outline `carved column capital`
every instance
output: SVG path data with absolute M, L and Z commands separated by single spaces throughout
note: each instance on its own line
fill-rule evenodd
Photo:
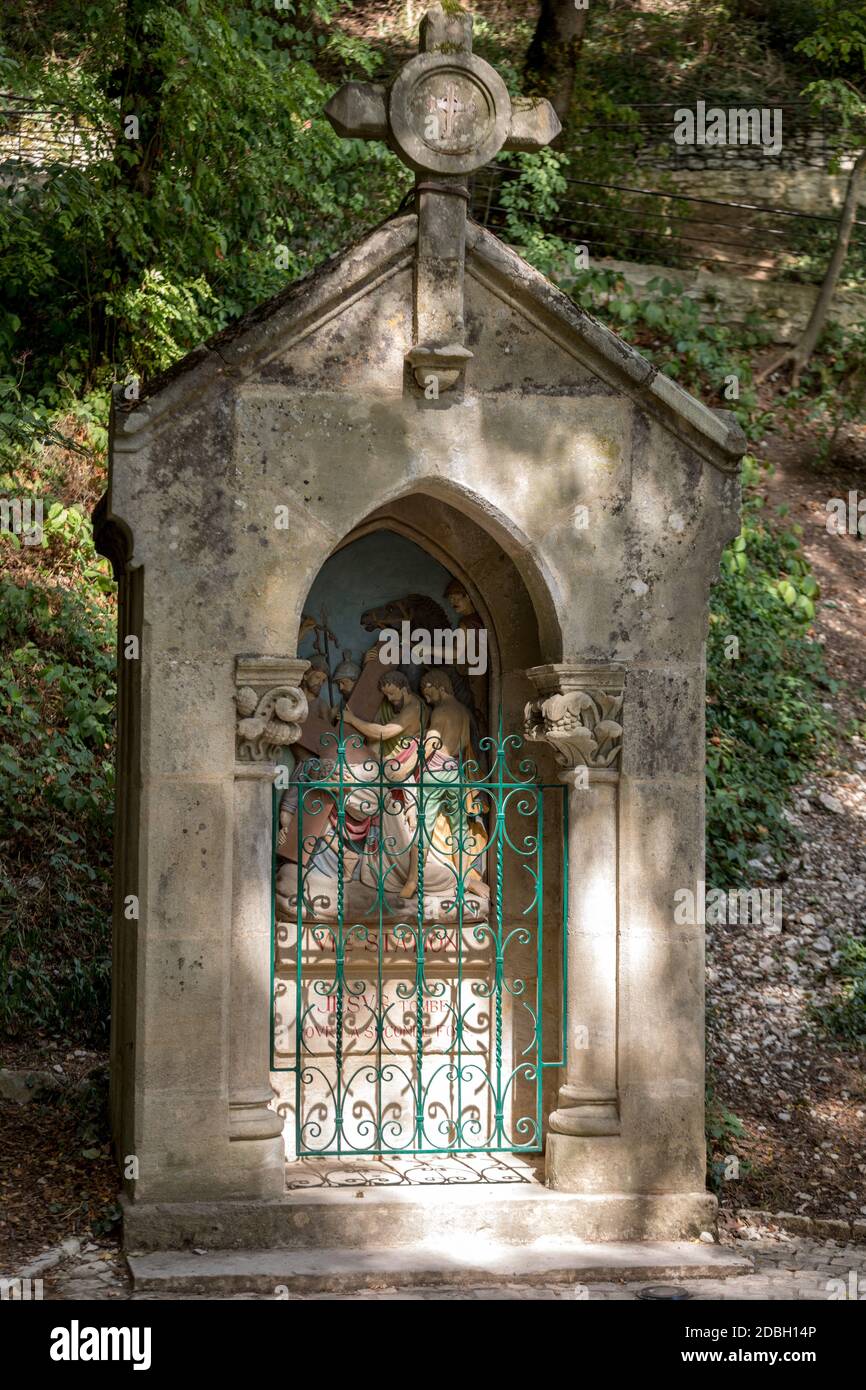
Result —
M 260 1150 L 256 1165 L 263 1196 L 277 1196 L 284 1184 L 283 1118 L 271 1108 L 273 1093 L 269 1080 L 269 1013 L 262 1009 L 261 991 L 268 974 L 271 949 L 271 890 L 273 870 L 273 845 L 271 833 L 273 765 L 286 759 L 285 749 L 299 738 L 308 703 L 300 682 L 310 662 L 289 657 L 241 656 L 236 658 L 235 689 L 237 744 L 234 783 L 229 1095 L 228 1100 L 228 1133 L 231 1141 Z
M 243 763 L 279 762 L 284 748 L 298 740 L 307 711 L 307 700 L 299 681 L 310 664 L 304 660 L 276 657 L 238 657 L 236 661 L 237 759 Z
M 622 719 L 624 672 L 622 667 L 599 663 L 553 664 L 532 668 L 527 673 L 538 691 L 536 698 L 525 705 L 525 739 L 532 741 L 546 741 L 552 748 L 559 765 L 564 773 L 587 767 L 596 776 L 604 772 L 615 776 L 618 772 L 622 749 L 623 729 Z
M 538 695 L 526 705 L 526 738 L 545 741 L 554 749 L 562 780 L 568 787 L 568 865 L 566 906 L 567 994 L 566 1009 L 567 1045 L 566 1073 L 556 1108 L 549 1118 L 548 1171 L 552 1185 L 569 1190 L 580 1165 L 573 1144 L 621 1133 L 617 1072 L 617 1009 L 619 843 L 619 764 L 622 751 L 624 668 L 599 662 L 545 665 L 527 671 Z

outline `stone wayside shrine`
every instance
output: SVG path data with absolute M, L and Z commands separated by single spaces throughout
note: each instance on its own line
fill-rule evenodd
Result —
M 703 927 L 674 924 L 675 892 L 703 881 L 705 649 L 709 594 L 724 545 L 738 533 L 741 432 L 731 416 L 698 403 L 468 216 L 467 177 L 503 150 L 535 151 L 559 131 L 547 102 L 512 99 L 498 74 L 472 51 L 471 19 L 452 4 L 432 7 L 421 25 L 420 50 L 387 86 L 348 83 L 326 109 L 340 136 L 382 140 L 416 173 L 415 204 L 200 348 L 113 412 L 110 485 L 95 517 L 99 549 L 112 559 L 120 590 L 120 693 L 112 1037 L 112 1115 L 132 1270 L 142 1287 L 267 1287 L 294 1278 L 325 1289 L 356 1276 L 387 1281 L 515 1271 L 530 1250 L 536 1271 L 579 1276 L 587 1241 L 646 1242 L 641 1270 L 671 1269 L 670 1241 L 693 1270 L 723 1254 L 694 1239 L 714 1222 L 715 1199 L 705 1192 Z M 248 1252 L 242 1277 L 226 1252 Z

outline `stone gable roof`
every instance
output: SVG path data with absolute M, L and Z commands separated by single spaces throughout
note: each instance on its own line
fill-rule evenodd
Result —
M 202 393 L 216 377 L 245 378 L 276 352 L 290 351 L 292 341 L 308 335 L 317 325 L 339 315 L 353 301 L 374 291 L 378 282 L 413 263 L 418 221 L 414 213 L 397 213 L 352 246 L 335 254 L 304 279 L 293 283 L 194 350 L 162 374 L 145 383 L 138 400 L 126 401 L 120 388 L 114 395 L 115 436 L 129 437 Z M 707 461 L 726 472 L 734 471 L 746 448 L 746 439 L 732 411 L 709 409 L 583 309 L 488 230 L 470 221 L 467 226 L 466 273 L 505 301 L 603 381 L 627 395 Z

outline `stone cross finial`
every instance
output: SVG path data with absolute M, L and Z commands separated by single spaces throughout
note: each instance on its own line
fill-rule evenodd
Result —
M 454 384 L 471 353 L 464 345 L 463 289 L 466 219 L 469 196 L 467 176 L 490 162 L 501 150 L 534 151 L 551 142 L 562 128 L 553 108 L 545 98 L 512 100 L 498 72 L 472 52 L 472 18 L 453 0 L 432 7 L 421 23 L 419 53 L 402 67 L 389 87 L 352 81 L 339 89 L 324 110 L 340 136 L 383 140 L 416 174 L 416 208 L 419 220 L 415 278 L 415 342 L 407 357 L 420 387 L 436 381 L 436 394 Z

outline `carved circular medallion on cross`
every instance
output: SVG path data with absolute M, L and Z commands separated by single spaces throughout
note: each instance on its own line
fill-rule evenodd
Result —
M 390 92 L 389 119 L 392 138 L 405 162 L 420 172 L 460 175 L 471 173 L 489 162 L 504 145 L 510 128 L 511 102 L 504 82 L 490 65 L 471 54 L 447 55 L 423 53 L 402 68 Z
M 406 356 L 415 381 L 429 400 L 455 385 L 473 354 L 464 346 L 463 293 L 466 213 L 469 196 L 467 177 L 489 163 L 501 150 L 534 151 L 548 144 L 560 132 L 560 124 L 551 104 L 542 98 L 512 100 L 501 77 L 492 66 L 472 53 L 472 17 L 450 0 L 431 7 L 420 26 L 420 53 L 405 64 L 390 86 L 350 81 L 333 96 L 324 110 L 339 136 L 383 140 L 416 173 L 416 208 L 419 224 L 415 282 L 415 342 Z

